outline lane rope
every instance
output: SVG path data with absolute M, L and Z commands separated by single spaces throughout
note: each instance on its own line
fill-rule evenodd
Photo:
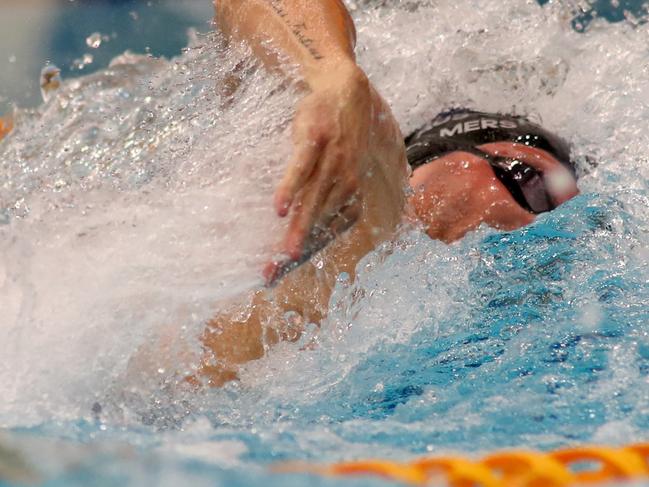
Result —
M 563 487 L 649 479 L 649 442 L 620 447 L 600 446 L 587 446 L 568 448 L 547 452 L 516 450 L 497 452 L 478 460 L 462 457 L 450 456 L 423 458 L 408 462 L 398 462 L 378 460 L 366 460 L 346 462 L 325 466 L 292 463 L 280 465 L 273 471 L 287 473 L 308 473 L 326 476 L 349 476 L 368 475 L 416 486 L 437 485 L 443 483 L 452 487 Z

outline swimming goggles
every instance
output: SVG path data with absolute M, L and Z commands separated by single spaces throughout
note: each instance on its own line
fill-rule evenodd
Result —
M 519 205 L 531 213 L 537 214 L 553 210 L 557 206 L 553 203 L 543 178 L 543 173 L 535 168 L 517 159 L 493 155 L 475 148 L 463 149 L 459 150 L 471 153 L 486 160 L 492 168 L 496 176 L 508 190 Z

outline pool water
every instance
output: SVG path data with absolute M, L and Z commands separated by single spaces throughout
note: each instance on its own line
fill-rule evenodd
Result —
M 0 6 L 0 70 L 3 74 L 0 78 L 0 113 L 10 110 L 13 103 L 23 106 L 35 106 L 40 103 L 39 82 L 38 76 L 42 67 L 48 63 L 54 63 L 66 78 L 90 73 L 106 67 L 111 59 L 127 50 L 135 52 L 168 57 L 179 54 L 187 44 L 187 30 L 209 31 L 213 10 L 212 0 L 80 0 L 76 1 L 40 0 L 36 3 L 3 2 Z
M 290 150 L 288 128 L 296 93 L 256 67 L 243 47 L 224 50 L 215 36 L 195 36 L 183 54 L 169 61 L 128 55 L 116 58 L 108 68 L 69 81 L 45 105 L 18 113 L 16 131 L 0 145 L 0 398 L 0 486 L 30 481 L 46 485 L 387 485 L 376 479 L 328 479 L 269 473 L 268 466 L 287 460 L 328 462 L 376 456 L 400 460 L 445 453 L 480 454 L 504 447 L 551 448 L 590 442 L 616 445 L 648 439 L 649 415 L 649 255 L 647 133 L 649 87 L 646 77 L 648 31 L 641 19 L 612 23 L 596 17 L 579 33 L 574 3 L 460 0 L 450 3 L 408 1 L 369 9 L 350 4 L 359 32 L 359 60 L 391 105 L 406 134 L 443 109 L 458 106 L 526 114 L 570 140 L 580 165 L 582 194 L 524 229 L 508 233 L 482 228 L 450 247 L 406 228 L 395 241 L 363 258 L 354 284 L 341 276 L 320 332 L 311 331 L 298 343 L 278 345 L 263 359 L 247 366 L 238 382 L 217 390 L 188 393 L 174 388 L 174 369 L 192 368 L 176 359 L 145 374 L 138 359 L 163 336 L 191 350 L 206 320 L 224 303 L 260 285 L 259 269 L 283 226 L 272 218 L 271 194 Z M 244 81 L 233 95 L 219 89 L 234 73 Z

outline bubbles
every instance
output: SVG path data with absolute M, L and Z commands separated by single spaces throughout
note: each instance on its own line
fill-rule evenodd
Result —
M 256 392 L 238 394 L 236 402 L 216 402 L 226 411 L 250 400 L 256 410 L 300 406 L 301 414 L 286 413 L 301 429 L 310 419 L 328 416 L 326 440 L 319 436 L 318 459 L 324 451 L 339 459 L 338 441 L 371 457 L 381 448 L 391 457 L 425 452 L 436 437 L 436 450 L 448 448 L 476 451 L 514 445 L 545 447 L 605 436 L 608 421 L 623 421 L 636 439 L 642 439 L 646 372 L 619 361 L 619 352 L 645 333 L 646 265 L 632 269 L 626 261 L 646 246 L 646 181 L 638 172 L 644 171 L 645 126 L 649 113 L 641 100 L 649 93 L 643 80 L 646 30 L 595 22 L 584 35 L 572 29 L 570 9 L 554 4 L 542 8 L 515 3 L 420 5 L 417 9 L 397 8 L 356 9 L 360 61 L 389 102 L 406 135 L 444 109 L 455 106 L 526 115 L 570 140 L 580 166 L 582 195 L 523 230 L 505 234 L 482 228 L 450 247 L 417 234 L 407 234 L 393 246 L 370 255 L 359 264 L 356 283 L 339 283 L 314 348 L 297 352 L 293 346 L 281 345 L 262 361 L 249 365 L 242 376 L 243 384 Z M 319 423 L 286 448 L 289 453 L 310 435 L 319 435 L 326 426 Z M 634 390 L 618 397 L 611 386 L 622 377 Z M 238 424 L 227 412 L 218 412 L 217 423 Z M 582 397 L 594 382 L 603 384 L 599 395 Z M 238 415 L 257 418 L 252 410 L 238 410 Z M 611 95 L 611 89 L 629 94 L 630 99 Z M 631 363 L 640 356 L 631 351 Z
M 72 68 L 76 70 L 83 70 L 85 67 L 94 62 L 94 57 L 91 53 L 86 53 L 80 58 L 75 59 L 72 64 Z
M 100 47 L 102 43 L 103 39 L 103 37 L 100 33 L 96 32 L 86 38 L 86 45 L 92 49 L 96 49 Z

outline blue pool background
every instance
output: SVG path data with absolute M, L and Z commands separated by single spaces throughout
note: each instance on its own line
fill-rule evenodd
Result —
M 429 445 L 447 445 L 452 451 L 478 452 L 525 443 L 540 449 L 603 438 L 637 440 L 649 429 L 646 382 L 649 371 L 649 346 L 636 339 L 649 320 L 647 270 L 640 259 L 629 265 L 629 251 L 642 244 L 639 230 L 623 205 L 625 194 L 583 195 L 524 230 L 466 240 L 462 249 L 478 247 L 483 259 L 474 263 L 469 278 L 481 293 L 456 292 L 466 301 L 457 304 L 459 311 L 436 325 L 447 332 L 435 336 L 426 326 L 405 344 L 382 344 L 331 390 L 314 401 L 301 403 L 294 398 L 266 401 L 248 390 L 243 401 L 237 390 L 224 391 L 216 403 L 225 410 L 249 404 L 239 416 L 219 411 L 202 412 L 193 420 L 169 410 L 144 414 L 142 427 L 122 427 L 88 419 L 13 430 L 17 442 L 27 442 L 31 463 L 42 461 L 49 478 L 44 485 L 259 485 L 262 476 L 264 485 L 306 485 L 303 477 L 268 476 L 267 480 L 262 466 L 278 461 L 300 458 L 315 461 L 335 460 L 340 452 L 328 438 L 316 435 L 325 426 L 340 442 L 382 445 L 377 454 L 430 454 Z M 186 44 L 185 29 L 190 26 L 205 27 L 195 16 L 177 17 L 162 4 L 159 11 L 140 2 L 115 2 L 110 8 L 97 2 L 63 6 L 42 56 L 63 68 L 66 77 L 100 68 L 126 47 L 142 52 L 148 47 L 153 55 L 174 55 Z M 189 438 L 221 448 L 229 443 L 246 445 L 242 460 L 258 467 L 228 469 L 177 454 L 176 446 Z M 95 61 L 81 72 L 72 68 L 73 60 L 88 52 L 84 39 L 93 31 L 118 34 L 94 53 Z M 616 8 L 598 2 L 596 11 L 614 22 L 624 19 L 624 8 L 643 18 L 641 3 L 623 2 Z M 581 304 L 596 300 L 599 317 L 592 328 L 579 328 Z M 577 290 L 569 283 L 576 267 L 590 267 Z M 582 29 L 594 15 L 587 9 L 575 21 Z M 340 485 L 336 480 L 308 479 L 309 485 Z M 619 420 L 622 433 L 600 429 Z M 365 479 L 350 481 L 348 485 L 382 484 Z M 508 406 L 503 397 L 517 394 L 520 400 Z M 620 248 L 617 236 L 624 235 L 628 245 Z M 430 390 L 443 390 L 446 394 L 430 397 Z M 312 443 L 304 442 L 310 431 L 314 431 Z M 26 94 L 26 104 L 36 99 Z M 520 339 L 528 331 L 531 340 Z M 184 432 L 173 428 L 182 423 Z
M 0 16 L 10 11 L 18 12 L 16 34 L 24 35 L 25 28 L 29 29 L 34 43 L 41 47 L 24 53 L 0 39 L 0 71 L 6 74 L 0 80 L 0 113 L 7 110 L 14 101 L 21 106 L 34 106 L 40 102 L 38 80 L 40 69 L 48 63 L 53 63 L 61 69 L 64 77 L 83 75 L 106 67 L 111 59 L 127 50 L 139 53 L 170 57 L 179 54 L 187 44 L 187 30 L 192 28 L 203 32 L 209 30 L 213 8 L 210 0 L 182 0 L 177 2 L 157 0 L 82 0 L 71 2 L 64 0 L 49 0 L 44 3 L 0 5 Z M 86 43 L 86 38 L 96 32 L 108 38 L 99 49 L 90 49 Z M 81 69 L 75 68 L 75 61 L 88 53 L 92 54 L 95 61 Z M 35 22 L 39 15 L 47 15 L 47 21 Z M 5 28 L 2 36 L 9 36 L 13 33 Z

